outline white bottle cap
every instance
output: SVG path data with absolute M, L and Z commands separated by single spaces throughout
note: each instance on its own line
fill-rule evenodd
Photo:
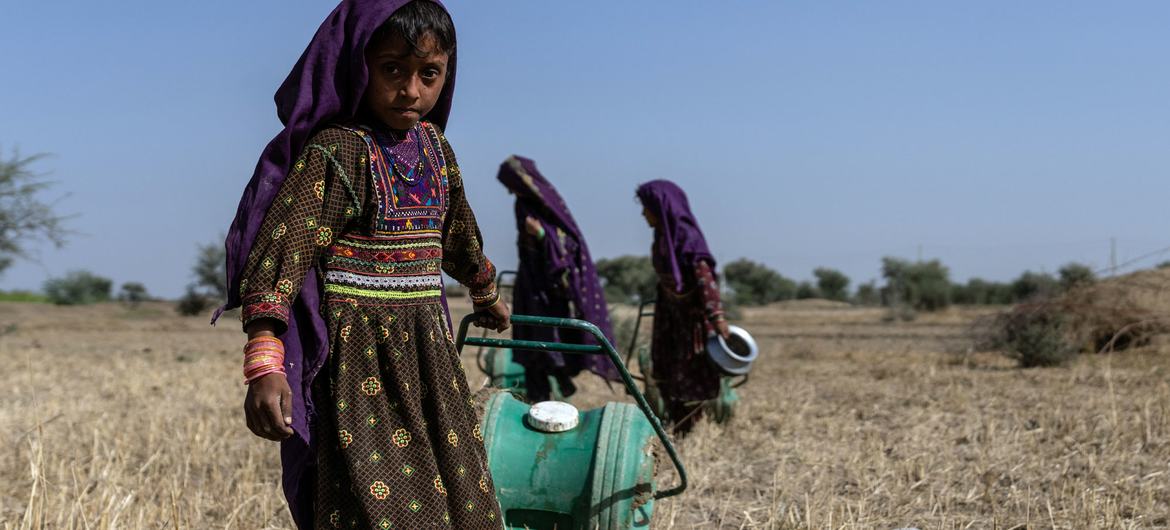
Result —
M 534 404 L 530 409 L 527 415 L 527 423 L 535 429 L 544 432 L 553 433 L 569 431 L 577 426 L 579 422 L 579 411 L 572 404 L 556 401 L 545 401 Z

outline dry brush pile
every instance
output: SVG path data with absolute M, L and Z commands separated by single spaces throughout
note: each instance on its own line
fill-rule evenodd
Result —
M 1164 339 L 1170 331 L 1170 268 L 1138 272 L 1075 288 L 1063 293 L 1028 301 L 977 324 L 978 332 L 986 346 L 1000 349 L 1026 367 L 1058 365 L 1081 353 L 1107 353 L 1134 348 L 1142 348 Z

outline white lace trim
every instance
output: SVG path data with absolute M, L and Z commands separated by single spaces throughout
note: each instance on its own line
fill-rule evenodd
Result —
M 326 272 L 325 281 L 329 283 L 339 284 L 354 285 L 369 288 L 387 288 L 391 289 L 412 288 L 442 288 L 442 276 L 437 274 L 427 275 L 395 277 L 381 277 L 361 275 L 352 272 L 331 270 Z

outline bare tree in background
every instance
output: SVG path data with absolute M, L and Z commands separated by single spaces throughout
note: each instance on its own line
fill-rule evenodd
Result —
M 41 154 L 23 157 L 15 150 L 11 157 L 0 159 L 0 274 L 19 258 L 30 258 L 30 245 L 46 241 L 59 248 L 64 244 L 67 231 L 63 225 L 65 218 L 54 213 L 53 205 L 42 201 L 40 194 L 54 183 L 44 179 L 44 174 L 33 171 L 30 166 L 47 155 Z

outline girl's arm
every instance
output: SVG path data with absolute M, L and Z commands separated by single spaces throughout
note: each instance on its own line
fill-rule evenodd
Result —
M 241 286 L 243 326 L 250 338 L 281 335 L 286 329 L 291 306 L 311 267 L 317 264 L 323 252 L 351 221 L 356 221 L 362 212 L 366 180 L 360 160 L 366 149 L 364 143 L 352 133 L 339 129 L 326 129 L 313 136 L 306 145 L 269 209 L 251 250 L 242 278 Z M 255 435 L 274 440 L 284 439 L 292 434 L 290 413 L 291 393 L 284 374 L 272 373 L 250 382 L 245 403 L 247 424 Z
M 553 286 L 555 294 L 563 298 L 568 297 L 569 289 L 569 273 L 573 265 L 569 257 L 576 250 L 575 241 L 566 237 L 564 232 L 554 224 L 545 222 L 529 216 L 525 222 L 535 250 L 541 258 L 541 270 L 544 274 L 547 285 Z
M 698 260 L 694 268 L 699 296 L 703 304 L 704 311 L 711 329 L 725 338 L 730 335 L 721 300 L 718 281 L 710 264 L 705 260 Z
M 438 135 L 447 165 L 448 193 L 448 208 L 444 219 L 443 236 L 443 271 L 460 283 L 468 287 L 473 299 L 488 297 L 490 304 L 476 304 L 476 310 L 486 315 L 476 323 L 482 327 L 488 327 L 502 332 L 509 327 L 509 312 L 505 303 L 499 299 L 495 281 L 496 268 L 483 253 L 482 236 L 473 212 L 466 198 L 460 171 L 453 152 L 441 131 Z

